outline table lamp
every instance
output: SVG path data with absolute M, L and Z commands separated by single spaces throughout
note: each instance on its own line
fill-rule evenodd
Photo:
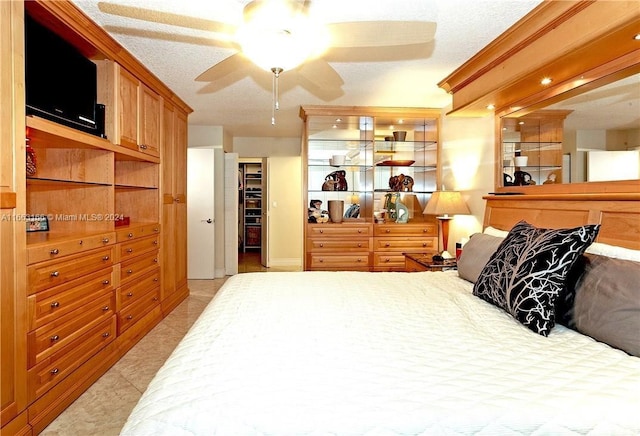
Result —
M 442 258 L 448 259 L 454 257 L 447 251 L 449 231 L 449 221 L 457 214 L 470 214 L 470 211 L 461 196 L 460 192 L 454 191 L 434 191 L 423 212 L 426 215 L 435 215 L 440 223 L 443 240 L 443 250 L 441 254 Z

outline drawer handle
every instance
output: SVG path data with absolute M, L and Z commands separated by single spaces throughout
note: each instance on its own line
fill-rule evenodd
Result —
M 159 300 L 158 299 L 157 297 L 153 297 L 152 300 L 153 301 L 155 302 Z
M 362 260 L 363 259 L 359 258 L 358 257 L 357 262 L 362 262 Z
M 386 243 L 385 246 L 386 247 L 390 247 L 390 243 Z
M 50 276 L 53 277 L 57 277 L 59 276 L 59 272 L 58 271 L 54 271 L 50 273 Z
M 362 247 L 362 244 L 360 243 L 359 242 L 357 246 L 359 247 Z
M 148 148 L 147 145 L 143 144 L 140 144 L 140 149 L 145 150 Z
M 153 243 L 153 245 L 158 245 L 158 241 L 156 240 L 154 240 Z
M 319 229 L 321 230 L 318 232 L 322 234 L 323 233 L 323 229 Z
M 158 282 L 158 278 L 154 278 L 153 281 L 154 282 Z
M 79 240 L 79 245 L 83 245 L 83 240 Z
M 132 269 L 130 269 L 126 271 L 128 275 L 129 274 L 132 274 L 133 273 Z
M 125 251 L 128 253 L 132 253 L 133 251 L 133 249 L 131 248 L 129 248 Z
M 319 262 L 322 263 L 325 261 L 323 259 L 319 259 Z
M 158 258 L 154 258 L 153 261 L 154 263 L 158 263 Z
M 131 297 L 135 294 L 131 293 L 133 292 L 129 292 L 125 295 L 127 295 L 127 297 Z
M 427 233 L 428 231 L 428 229 L 423 229 L 423 233 Z
M 55 368 L 51 370 L 50 373 L 51 375 L 55 375 L 59 373 L 59 369 L 57 368 Z
M 108 280 L 103 280 L 102 283 L 103 285 L 107 285 L 111 282 Z
M 325 246 L 324 245 L 323 243 L 320 243 L 320 246 L 321 248 Z
M 159 232 L 159 227 L 158 229 L 157 227 L 152 230 L 155 232 Z
M 390 262 L 390 260 L 391 259 L 387 258 L 384 260 L 386 263 Z
M 51 250 L 50 249 L 50 253 L 51 255 L 55 255 L 59 254 L 59 249 L 55 248 Z
M 133 318 L 133 316 L 131 315 L 129 315 L 125 318 L 128 320 L 134 319 Z
M 357 230 L 358 233 L 362 233 L 362 230 L 360 229 Z
M 103 336 L 101 337 L 106 338 L 110 336 L 110 333 L 108 332 L 106 332 L 101 335 Z
M 390 233 L 390 229 L 386 229 L 385 231 L 386 233 Z
M 423 242 L 422 246 L 425 247 L 427 246 L 427 243 L 425 242 Z
M 58 308 L 60 305 L 60 303 L 56 301 L 55 301 L 50 304 L 51 309 L 52 308 Z
M 50 340 L 53 342 L 58 341 L 60 339 L 59 336 L 60 335 L 54 335 L 50 337 Z
M 108 261 L 110 258 L 109 256 L 105 256 L 101 259 L 104 261 Z
M 104 238 L 103 237 L 102 242 L 105 244 L 109 242 L 109 239 L 108 238 Z
M 134 236 L 133 233 L 128 233 L 128 238 L 132 238 Z
M 101 309 L 106 312 L 107 310 L 108 312 L 110 308 L 109 306 L 105 306 Z

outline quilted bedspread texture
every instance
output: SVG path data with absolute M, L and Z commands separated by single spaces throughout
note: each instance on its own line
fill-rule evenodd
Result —
M 530 331 L 505 312 L 472 295 L 472 284 L 458 277 L 456 271 L 412 273 L 313 272 L 240 274 L 229 279 L 152 381 L 123 428 L 122 435 L 466 435 L 561 435 L 565 434 L 618 435 L 640 434 L 640 360 L 559 325 L 546 338 Z

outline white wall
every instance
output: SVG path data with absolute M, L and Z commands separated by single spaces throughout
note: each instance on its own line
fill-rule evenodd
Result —
M 458 215 L 451 221 L 448 247 L 455 247 L 455 243 L 463 238 L 467 238 L 473 233 L 481 231 L 485 208 L 485 201 L 482 197 L 488 193 L 494 191 L 495 124 L 493 116 L 480 118 L 454 117 L 447 116 L 443 113 L 440 136 L 442 144 L 442 179 L 445 189 L 460 191 L 470 210 L 472 215 Z

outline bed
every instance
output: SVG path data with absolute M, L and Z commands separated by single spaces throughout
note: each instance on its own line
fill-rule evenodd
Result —
M 472 236 L 460 271 L 408 273 L 318 272 L 244 274 L 230 277 L 147 388 L 122 430 L 122 435 L 205 435 L 258 434 L 263 435 L 578 434 L 640 434 L 640 361 L 638 347 L 640 303 L 637 285 L 640 243 L 640 205 L 633 195 L 624 198 L 571 197 L 517 198 L 487 197 L 484 233 Z M 496 247 L 512 246 L 504 242 L 528 233 L 507 231 L 528 224 L 538 236 L 541 227 L 556 229 L 554 236 L 566 228 L 597 223 L 597 242 L 588 241 L 567 273 L 567 287 L 576 288 L 572 298 L 557 298 L 554 303 L 558 322 L 547 330 L 535 331 L 507 310 L 478 296 L 489 266 L 504 248 L 488 249 L 490 237 Z M 603 273 L 605 277 L 626 276 L 613 287 L 614 299 L 601 299 Z M 560 299 L 565 306 L 566 326 L 560 323 Z

